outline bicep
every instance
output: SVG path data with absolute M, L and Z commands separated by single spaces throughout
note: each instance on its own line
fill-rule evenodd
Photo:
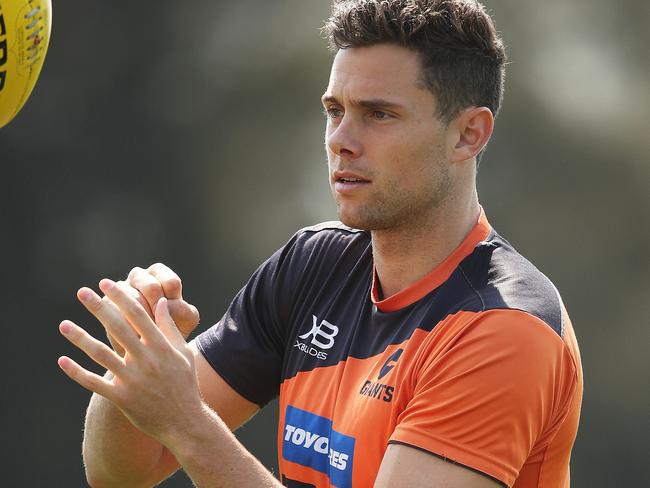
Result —
M 429 488 L 433 487 L 446 488 L 503 488 L 502 484 L 481 473 L 477 472 L 466 467 L 440 458 L 428 452 L 404 444 L 389 444 L 382 461 L 374 487 L 379 488 Z
M 215 370 L 209 363 L 198 349 L 193 340 L 190 345 L 194 354 L 200 391 L 205 401 L 219 416 L 231 430 L 237 429 L 259 410 L 259 406 L 245 398 L 232 388 Z
M 498 310 L 456 317 L 441 330 L 454 339 L 447 342 L 439 337 L 440 350 L 427 351 L 431 359 L 423 363 L 408 386 L 407 401 L 389 441 L 414 446 L 485 474 L 508 485 L 514 484 L 527 461 L 543 454 L 543 450 L 558 428 L 569 398 L 572 373 L 570 361 L 560 337 L 541 320 L 524 312 L 513 310 L 504 311 Z

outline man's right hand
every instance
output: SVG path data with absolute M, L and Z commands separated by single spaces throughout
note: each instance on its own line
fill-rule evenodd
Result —
M 138 300 L 150 314 L 153 319 L 155 315 L 155 308 L 160 298 L 167 297 L 171 317 L 186 340 L 199 323 L 200 316 L 196 307 L 183 300 L 182 293 L 182 282 L 179 276 L 167 266 L 161 263 L 156 263 L 145 269 L 135 267 L 130 271 L 126 281 L 131 287 L 138 291 Z
M 137 299 L 151 317 L 155 318 L 155 309 L 158 302 L 163 297 L 167 298 L 170 313 L 175 323 L 186 340 L 199 323 L 200 317 L 197 308 L 184 300 L 182 296 L 182 282 L 179 276 L 167 266 L 161 263 L 156 263 L 145 269 L 136 266 L 129 272 L 126 282 L 130 286 L 133 297 Z M 124 355 L 124 348 L 109 335 L 108 338 L 115 351 L 120 355 Z M 103 297 L 103 301 L 109 301 L 107 297 Z
M 87 411 L 84 432 L 83 457 L 90 486 L 155 486 L 178 469 L 179 463 L 174 454 L 159 441 L 145 434 L 133 425 L 116 403 L 98 394 L 93 394 Z M 199 322 L 199 312 L 182 298 L 181 279 L 165 265 L 155 264 L 146 269 L 134 268 L 123 283 L 118 285 L 122 290 L 138 301 L 144 310 L 152 316 L 162 297 L 167 297 L 168 310 L 177 328 L 186 339 Z M 233 430 L 240 426 L 260 408 L 236 392 L 215 370 L 200 352 L 192 340 L 188 345 L 192 355 L 199 389 L 204 402 Z M 83 288 L 77 293 L 81 303 L 106 327 L 106 323 L 120 322 L 131 323 L 122 310 L 107 296 L 100 297 L 89 288 Z M 107 334 L 121 362 L 131 364 L 135 358 L 126 353 L 119 341 Z M 133 331 L 132 338 L 139 336 L 137 324 L 131 324 Z M 110 372 L 103 381 L 117 382 Z M 123 341 L 128 342 L 128 338 L 119 336 Z

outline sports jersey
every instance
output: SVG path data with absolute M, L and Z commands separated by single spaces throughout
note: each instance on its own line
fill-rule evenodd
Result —
M 242 396 L 262 406 L 279 394 L 278 452 L 281 481 L 287 487 L 372 487 L 388 443 L 406 444 L 474 470 L 507 486 L 519 488 L 560 488 L 569 486 L 569 460 L 578 425 L 582 393 L 582 377 L 579 353 L 573 329 L 556 289 L 548 279 L 491 228 L 482 210 L 480 219 L 458 248 L 430 273 L 406 289 L 390 297 L 382 297 L 373 264 L 370 234 L 332 221 L 298 231 L 287 244 L 260 266 L 236 297 L 219 323 L 197 337 L 196 345 L 218 374 Z

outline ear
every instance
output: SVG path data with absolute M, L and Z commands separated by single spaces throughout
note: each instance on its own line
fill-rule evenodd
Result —
M 451 126 L 454 128 L 455 144 L 452 151 L 451 161 L 456 162 L 466 161 L 477 156 L 485 146 L 489 140 L 492 134 L 494 126 L 494 118 L 491 110 L 485 107 L 472 107 L 463 111 L 452 121 Z

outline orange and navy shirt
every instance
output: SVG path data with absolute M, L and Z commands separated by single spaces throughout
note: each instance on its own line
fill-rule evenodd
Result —
M 402 292 L 382 299 L 374 271 L 369 234 L 332 221 L 302 230 L 258 269 L 235 298 L 222 320 L 197 338 L 197 346 L 219 375 L 244 397 L 262 406 L 279 394 L 280 412 L 278 435 L 279 466 L 282 483 L 289 487 L 372 487 L 388 443 L 407 444 L 481 473 L 511 488 L 560 488 L 569 486 L 569 460 L 578 425 L 582 393 L 581 363 L 573 329 L 556 289 L 548 279 L 491 228 L 482 211 L 480 219 L 461 245 L 429 274 Z

